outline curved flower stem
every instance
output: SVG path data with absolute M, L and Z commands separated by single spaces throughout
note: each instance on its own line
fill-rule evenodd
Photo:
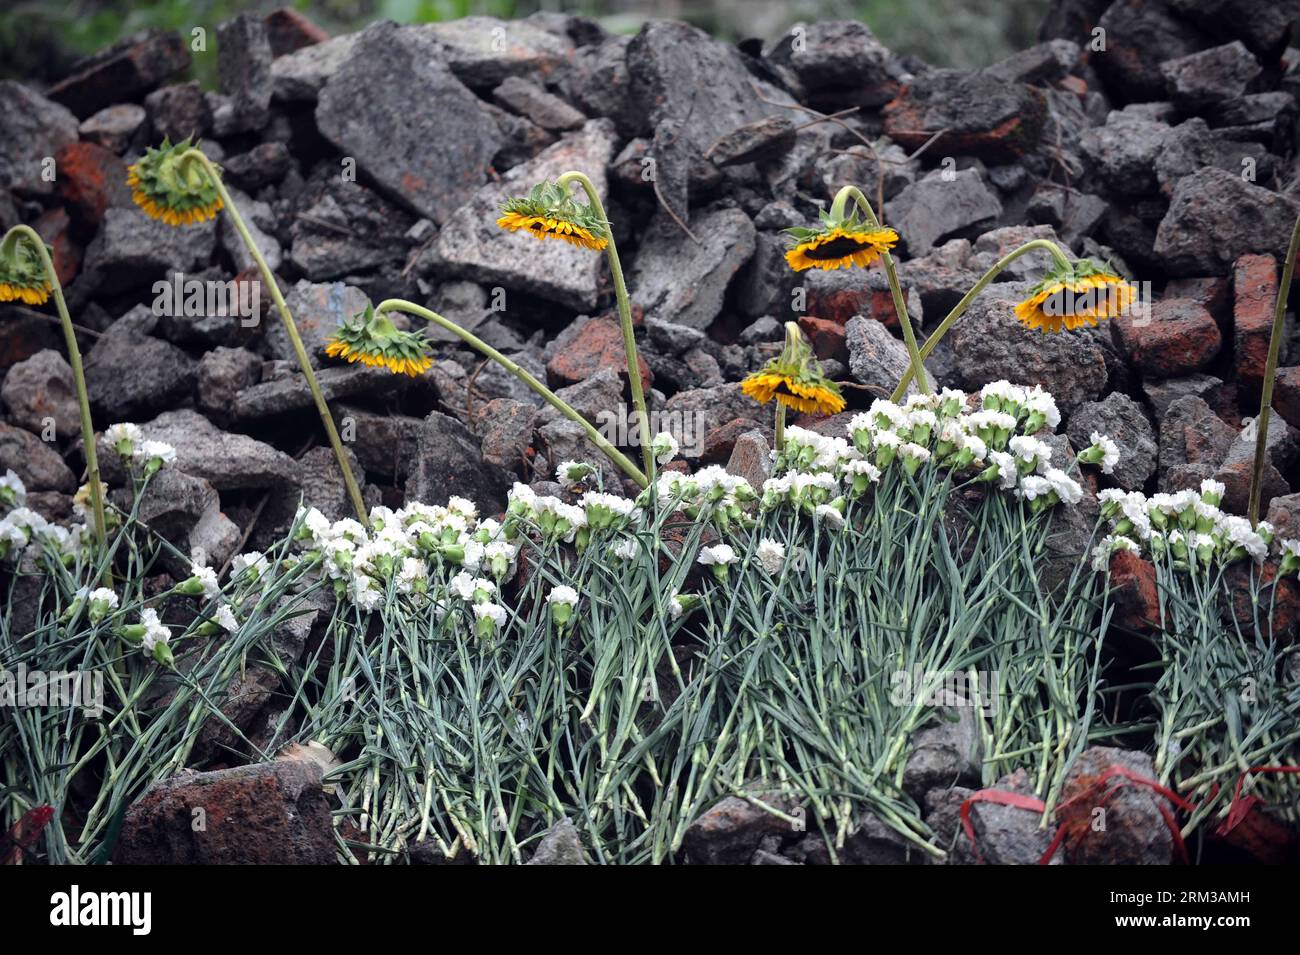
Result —
M 783 452 L 785 445 L 785 430 L 787 413 L 785 404 L 778 399 L 776 403 L 774 428 L 774 439 L 773 448 L 778 453 Z M 798 324 L 794 322 L 786 322 L 784 326 L 785 330 L 785 353 L 791 353 L 799 342 L 800 332 Z
M 18 225 L 9 230 L 0 246 L 0 257 L 16 251 L 17 243 L 25 240 L 36 249 L 51 286 L 56 308 L 63 330 L 77 395 L 86 466 L 94 519 L 93 532 L 102 551 L 106 540 L 105 514 L 93 424 L 85 381 L 83 364 L 74 329 L 59 280 L 44 240 L 30 226 Z
M 930 336 L 919 353 L 922 360 L 929 356 L 950 328 L 966 311 L 974 300 L 993 280 L 996 276 L 1018 258 L 1031 251 L 1042 250 L 1049 252 L 1060 266 L 1070 267 L 1069 259 L 1056 244 L 1044 239 L 1034 239 L 1013 250 L 993 265 L 953 308 Z M 891 397 L 892 402 L 901 400 L 912 377 L 912 372 L 910 368 L 904 375 Z
M 1300 252 L 1300 218 L 1296 219 L 1288 246 L 1287 257 L 1279 284 L 1269 347 L 1262 386 L 1260 410 L 1255 422 L 1256 432 L 1256 447 L 1248 503 L 1248 517 L 1253 528 L 1258 524 L 1261 501 L 1262 478 L 1267 451 L 1267 433 L 1281 343 L 1283 335 L 1286 304 L 1294 273 L 1296 257 Z
M 592 207 L 599 215 L 603 223 L 607 240 L 605 251 L 613 280 L 628 368 L 629 383 L 638 425 L 643 462 L 646 473 L 652 473 L 654 466 L 650 430 L 643 387 L 640 375 L 630 305 L 620 261 L 606 211 L 593 183 L 583 172 L 569 171 L 560 176 L 556 182 L 562 187 L 567 187 L 570 183 L 577 182 L 582 186 Z
M 293 318 L 279 289 L 278 283 L 223 183 L 219 172 L 202 151 L 194 147 L 182 155 L 179 162 L 196 162 L 208 175 L 241 239 L 253 258 L 277 308 L 299 364 L 307 381 L 318 412 L 341 470 L 348 493 L 358 519 L 365 527 L 369 524 L 366 509 L 360 488 L 350 467 L 344 448 Z
M 595 427 L 541 382 L 512 360 L 448 319 L 426 308 L 402 299 L 389 299 L 381 302 L 374 308 L 374 315 L 379 316 L 388 311 L 404 312 L 424 319 L 454 334 L 471 347 L 499 364 L 538 394 L 550 405 L 562 414 L 582 427 L 590 440 L 620 468 L 644 488 L 649 483 L 646 475 L 629 459 L 603 436 Z
M 908 375 L 915 374 L 921 393 L 929 395 L 931 391 L 922 364 L 915 337 L 892 258 L 888 252 L 881 252 L 881 260 L 885 269 L 895 309 L 901 325 L 911 364 Z M 831 217 L 842 217 L 847 202 L 851 198 L 863 213 L 867 223 L 879 229 L 880 223 L 868 200 L 858 187 L 849 184 L 840 189 L 831 206 Z

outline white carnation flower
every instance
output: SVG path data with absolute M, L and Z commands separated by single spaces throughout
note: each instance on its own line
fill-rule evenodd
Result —
M 785 544 L 769 538 L 762 538 L 759 543 L 756 552 L 759 564 L 768 574 L 775 576 L 779 574 L 784 564 L 786 553 Z
M 232 576 L 236 578 L 245 573 L 249 573 L 255 578 L 261 578 L 269 569 L 270 565 L 268 560 L 261 551 L 251 551 L 246 553 L 237 555 L 231 562 Z
M 669 432 L 660 432 L 652 439 L 651 449 L 656 461 L 660 465 L 664 465 L 672 461 L 679 451 L 679 444 L 676 438 Z
M 507 618 L 507 610 L 502 606 L 495 603 L 486 602 L 473 605 L 473 612 L 476 619 L 485 628 L 489 627 L 485 621 L 490 621 L 490 628 L 494 630 L 504 624 Z
M 1135 553 L 1139 552 L 1138 545 L 1127 537 L 1111 535 L 1106 537 L 1094 548 L 1093 553 L 1092 567 L 1094 571 L 1103 572 L 1108 569 L 1112 554 L 1121 550 L 1125 550 Z
M 0 479 L 0 501 L 7 503 L 11 507 L 23 506 L 26 501 L 26 488 L 19 476 L 11 469 L 6 469 L 5 474 Z
M 1031 390 L 1024 394 L 1023 404 L 1030 414 L 1039 416 L 1047 427 L 1054 430 L 1061 423 L 1061 415 L 1058 409 L 1054 398 L 1050 393 L 1043 390 L 1040 385 L 1035 385 Z
M 463 497 L 453 495 L 448 499 L 447 509 L 449 513 L 461 516 L 466 521 L 472 521 L 477 517 L 478 511 L 477 504 L 470 500 Z
M 149 607 L 141 611 L 140 621 L 145 630 L 142 640 L 142 646 L 147 653 L 152 654 L 158 644 L 168 644 L 171 635 L 170 629 L 162 624 L 156 611 Z
M 463 570 L 450 580 L 449 588 L 464 601 L 473 601 L 477 591 L 482 591 L 489 596 L 496 592 L 496 586 L 494 582 L 480 577 L 474 577 Z
M 1049 466 L 1052 454 L 1052 448 L 1044 442 L 1036 438 L 1022 435 L 1018 435 L 1011 438 L 1009 444 L 1011 453 L 1030 470 L 1043 471 Z
M 1015 461 L 1011 454 L 1001 451 L 992 451 L 987 454 L 987 461 L 998 469 L 999 486 L 1005 490 L 1012 490 L 1017 486 L 1018 473 Z
M 142 430 L 136 425 L 132 423 L 116 423 L 109 426 L 104 432 L 105 440 L 123 457 L 131 457 L 144 439 Z
M 173 464 L 177 457 L 175 448 L 164 442 L 153 440 L 147 440 L 138 445 L 135 450 L 133 457 L 136 462 L 142 465 L 150 465 L 155 461 L 159 462 L 159 466 L 163 467 Z
M 549 604 L 565 604 L 571 607 L 576 605 L 578 601 L 578 594 L 576 590 L 570 586 L 566 585 L 555 585 L 549 592 L 546 599 Z
M 198 579 L 202 586 L 204 596 L 210 599 L 217 596 L 220 592 L 220 587 L 215 569 L 195 563 L 191 567 L 192 576 Z
M 702 548 L 697 559 L 700 564 L 711 566 L 724 566 L 734 563 L 738 558 L 733 548 L 726 544 L 719 544 Z
M 1048 468 L 1044 473 L 1044 477 L 1050 484 L 1060 500 L 1068 504 L 1076 504 L 1081 501 L 1083 493 L 1082 486 L 1063 471 L 1056 468 Z
M 844 528 L 845 522 L 843 515 L 837 508 L 829 504 L 817 505 L 814 511 L 814 515 L 815 519 L 825 522 L 830 529 L 838 531 Z
M 221 626 L 225 631 L 232 633 L 236 632 L 240 626 L 229 605 L 225 604 L 221 604 L 217 609 L 214 618 L 217 624 Z

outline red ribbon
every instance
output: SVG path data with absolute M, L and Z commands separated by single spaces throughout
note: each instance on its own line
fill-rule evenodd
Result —
M 1074 803 L 1087 799 L 1114 778 L 1119 777 L 1124 781 L 1120 785 L 1110 788 L 1100 800 L 1103 804 L 1127 782 L 1147 787 L 1185 811 L 1192 812 L 1194 806 L 1154 780 L 1139 775 L 1121 766 L 1112 764 L 1086 788 L 1057 807 L 1057 813 Z M 960 813 L 963 827 L 971 843 L 978 862 L 983 863 L 970 817 L 972 803 L 985 802 L 1011 806 L 1040 813 L 1046 809 L 1044 803 L 1036 798 L 996 789 L 985 789 L 972 794 L 962 805 Z M 1185 844 L 1173 813 L 1164 805 L 1157 805 L 1171 834 L 1175 850 L 1184 863 L 1188 858 Z M 1047 865 L 1065 838 L 1067 826 L 1060 824 L 1048 848 L 1039 861 L 1040 865 Z M 1300 771 L 1300 768 L 1285 768 L 1289 771 Z
M 16 864 L 21 860 L 23 851 L 33 845 L 45 827 L 51 820 L 55 813 L 52 807 L 45 805 L 31 808 L 9 829 L 6 840 L 12 847 L 0 859 L 0 864 Z
M 1111 788 L 1100 799 L 1103 804 L 1126 783 L 1147 787 L 1184 812 L 1193 813 L 1196 807 L 1156 781 L 1142 776 L 1113 763 L 1086 788 L 1057 807 L 1057 814 L 1072 804 L 1090 797 L 1112 779 L 1119 777 L 1125 782 Z M 1243 822 L 1257 804 L 1265 804 L 1264 800 L 1253 794 L 1241 795 L 1247 777 L 1259 774 L 1287 774 L 1300 773 L 1300 766 L 1256 766 L 1239 774 L 1227 815 L 1215 832 L 1224 837 Z M 962 803 L 960 812 L 961 822 L 979 863 L 983 864 L 970 815 L 972 804 L 979 802 L 999 804 L 1041 813 L 1046 809 L 1043 802 L 1033 797 L 996 789 L 985 789 L 974 793 Z M 1166 804 L 1156 804 L 1171 834 L 1175 851 L 1182 862 L 1188 862 L 1187 849 L 1174 815 Z M 1067 827 L 1063 822 L 1058 828 L 1050 845 L 1039 861 L 1040 866 L 1048 864 L 1067 834 Z M 1211 800 L 1218 791 L 1217 782 L 1211 793 Z
M 1044 803 L 1036 798 L 1012 792 L 994 789 L 985 789 L 974 793 L 963 802 L 960 811 L 960 816 L 963 827 L 970 841 L 977 860 L 981 864 L 985 863 L 978 846 L 970 816 L 972 803 L 985 802 L 1009 806 L 1041 813 L 1046 809 Z
M 1264 800 L 1253 794 L 1242 797 L 1242 789 L 1248 776 L 1259 774 L 1280 773 L 1300 773 L 1300 767 L 1288 766 L 1259 766 L 1250 768 L 1239 775 L 1227 816 L 1216 831 L 1219 835 L 1226 836 L 1244 820 L 1256 804 L 1265 804 Z

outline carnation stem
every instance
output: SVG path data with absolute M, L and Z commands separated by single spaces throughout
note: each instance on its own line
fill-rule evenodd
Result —
M 1283 332 L 1286 304 L 1293 277 L 1296 257 L 1300 252 L 1300 218 L 1296 219 L 1288 247 L 1286 260 L 1278 288 L 1269 348 L 1264 374 L 1260 407 L 1256 422 L 1256 447 L 1248 503 L 1248 517 L 1253 528 L 1258 524 L 1261 501 L 1262 479 L 1267 451 L 1267 435 L 1273 394 Z
M 106 539 L 105 513 L 93 426 L 82 360 L 74 329 L 58 277 L 44 240 L 30 226 L 18 225 L 9 230 L 0 246 L 0 258 L 17 253 L 18 243 L 25 240 L 35 248 L 51 286 L 56 308 L 63 330 L 78 401 L 84 452 L 94 519 L 94 534 L 102 552 Z
M 557 181 L 561 188 L 578 181 L 586 193 L 590 204 L 602 221 L 607 241 L 605 251 L 613 280 L 628 368 L 629 385 L 637 418 L 643 462 L 646 473 L 652 473 L 654 466 L 650 429 L 640 372 L 629 299 L 611 226 L 602 202 L 591 180 L 581 171 L 569 171 L 560 176 Z
M 374 308 L 376 318 L 388 311 L 404 312 L 424 319 L 454 334 L 471 347 L 499 364 L 538 394 L 550 405 L 562 414 L 582 427 L 590 440 L 643 489 L 648 483 L 646 476 L 632 461 L 610 442 L 589 422 L 541 382 L 512 360 L 455 323 L 431 310 L 402 299 L 387 299 Z
M 178 162 L 196 162 L 206 171 L 242 241 L 255 261 L 279 313 L 299 364 L 307 381 L 317 409 L 340 467 L 348 493 L 359 521 L 366 527 L 369 523 L 362 493 L 348 462 L 346 453 L 293 318 L 281 293 L 276 279 L 224 185 L 217 169 L 200 149 L 194 148 L 183 154 Z
M 911 364 L 909 376 L 914 373 L 920 390 L 924 394 L 930 394 L 931 390 L 925 374 L 915 337 L 892 258 L 888 252 L 881 252 L 881 260 L 885 269 L 895 309 L 901 325 Z M 852 198 L 870 225 L 879 229 L 881 225 L 870 203 L 858 187 L 847 185 L 840 190 L 833 201 L 831 212 L 833 218 L 841 218 L 848 200 Z
M 929 356 L 950 328 L 966 311 L 974 300 L 1004 269 L 1021 256 L 1035 250 L 1045 250 L 1051 254 L 1059 266 L 1070 267 L 1070 260 L 1055 243 L 1044 239 L 1034 239 L 1009 253 L 993 265 L 955 306 L 930 336 L 919 353 L 922 360 Z M 901 400 L 912 377 L 912 369 L 908 368 L 890 399 L 896 402 Z

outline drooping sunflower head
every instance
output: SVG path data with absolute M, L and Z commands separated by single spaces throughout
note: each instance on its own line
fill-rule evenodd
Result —
M 741 384 L 742 392 L 764 405 L 774 399 L 780 403 L 803 413 L 829 415 L 844 410 L 845 402 L 837 385 L 825 377 L 809 343 L 800 335 L 794 323 L 787 323 L 786 344 L 781 354 L 770 360 L 758 371 L 748 376 Z
M 159 147 L 147 149 L 144 156 L 128 169 L 128 184 L 132 189 L 132 199 L 150 217 L 174 226 L 196 224 L 214 217 L 223 207 L 223 201 L 206 171 L 194 162 L 182 162 L 181 157 L 194 146 L 189 138 L 173 145 L 166 138 Z
M 578 200 L 567 187 L 554 182 L 545 182 L 534 186 L 527 196 L 512 197 L 503 204 L 503 214 L 497 221 L 498 225 L 506 230 L 527 232 L 539 239 L 559 239 L 581 247 L 597 251 L 604 250 L 608 243 L 606 224 L 600 214 L 589 204 Z
M 1067 266 L 1059 264 L 1052 269 L 1031 290 L 1030 296 L 1015 307 L 1015 315 L 1026 327 L 1050 333 L 1076 329 L 1085 325 L 1096 326 L 1100 320 L 1111 318 L 1126 312 L 1137 299 L 1137 291 L 1133 283 L 1121 277 L 1109 265 L 1084 258 Z
M 869 266 L 898 242 L 899 236 L 893 229 L 871 225 L 858 219 L 858 211 L 855 206 L 847 216 L 838 217 L 830 212 L 822 211 L 819 226 L 815 228 L 792 228 L 785 230 L 792 238 L 792 246 L 786 253 L 786 261 L 794 271 L 803 271 L 811 268 L 830 270 L 855 266 Z
M 39 252 L 27 238 L 11 233 L 0 246 L 0 302 L 19 301 L 29 305 L 41 305 L 47 301 L 52 290 L 52 284 L 46 272 Z
M 360 362 L 368 366 L 384 367 L 393 373 L 416 377 L 431 368 L 432 359 L 428 353 L 428 341 L 422 334 L 399 330 L 385 314 L 376 315 L 371 307 L 367 306 L 366 310 L 340 326 L 326 345 L 325 351 L 329 357 L 346 359 L 350 363 Z

